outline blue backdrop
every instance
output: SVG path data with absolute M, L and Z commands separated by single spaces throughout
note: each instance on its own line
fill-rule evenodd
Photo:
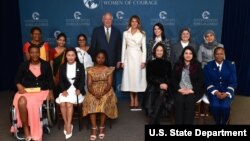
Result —
M 143 29 L 146 31 L 147 39 L 152 38 L 152 26 L 157 22 L 161 22 L 164 26 L 166 31 L 167 37 L 171 39 L 174 44 L 178 40 L 179 30 L 184 27 L 188 27 L 191 29 L 192 39 L 199 45 L 203 40 L 203 34 L 207 29 L 211 29 L 215 31 L 217 36 L 217 39 L 220 43 L 221 35 L 223 14 L 224 0 L 73 0 L 75 1 L 67 0 L 20 0 L 19 4 L 21 24 L 22 40 L 23 43 L 30 40 L 30 29 L 34 26 L 40 26 L 43 32 L 43 39 L 49 43 L 51 47 L 54 47 L 56 42 L 55 38 L 60 32 L 64 32 L 68 35 L 67 46 L 72 47 L 76 47 L 76 38 L 79 33 L 86 33 L 89 42 L 93 28 L 101 24 L 101 18 L 104 12 L 111 12 L 114 17 L 114 22 L 113 24 L 119 28 L 122 33 L 126 28 L 128 20 L 132 15 L 136 14 L 141 17 Z M 119 83 L 121 79 L 119 74 L 117 87 L 119 88 Z M 120 91 L 117 91 L 117 96 L 121 97 Z

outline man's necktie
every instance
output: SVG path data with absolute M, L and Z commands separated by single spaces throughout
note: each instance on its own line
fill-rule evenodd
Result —
M 110 33 L 109 28 L 105 29 L 107 30 L 106 33 L 106 37 L 108 43 L 110 39 L 110 35 L 109 31 Z

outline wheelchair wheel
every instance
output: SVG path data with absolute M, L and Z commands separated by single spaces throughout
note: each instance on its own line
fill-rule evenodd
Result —
M 10 123 L 13 124 L 12 114 L 13 108 L 13 106 L 10 106 L 9 116 L 10 120 Z
M 55 125 L 56 121 L 56 113 L 55 102 L 53 101 L 47 100 L 46 103 L 46 111 L 48 120 L 49 126 L 51 126 Z
M 43 128 L 43 132 L 47 134 L 50 134 L 51 132 L 50 128 L 46 125 L 44 125 Z

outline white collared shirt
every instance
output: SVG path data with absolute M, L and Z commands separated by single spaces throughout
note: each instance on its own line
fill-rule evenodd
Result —
M 219 69 L 220 72 L 222 67 L 223 62 L 220 63 L 222 64 L 220 64 L 216 62 L 216 64 Z
M 153 46 L 152 50 L 152 52 L 155 46 L 158 42 L 162 41 L 161 35 L 160 37 L 155 37 L 155 42 Z
M 190 41 L 186 42 L 181 41 L 181 44 L 184 49 L 187 45 L 188 47 L 189 42 Z
M 111 35 L 111 29 L 113 28 L 110 27 L 108 28 L 104 26 L 105 36 L 107 33 L 107 29 L 109 29 L 109 35 Z

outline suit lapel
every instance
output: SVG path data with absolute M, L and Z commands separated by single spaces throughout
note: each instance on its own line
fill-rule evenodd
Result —
M 104 38 L 103 38 L 108 45 L 108 42 L 106 38 L 106 35 L 105 28 L 106 27 L 102 26 L 102 30 L 100 31 L 103 33 L 101 33 Z M 110 32 L 110 37 L 111 39 L 111 35 L 112 35 Z

